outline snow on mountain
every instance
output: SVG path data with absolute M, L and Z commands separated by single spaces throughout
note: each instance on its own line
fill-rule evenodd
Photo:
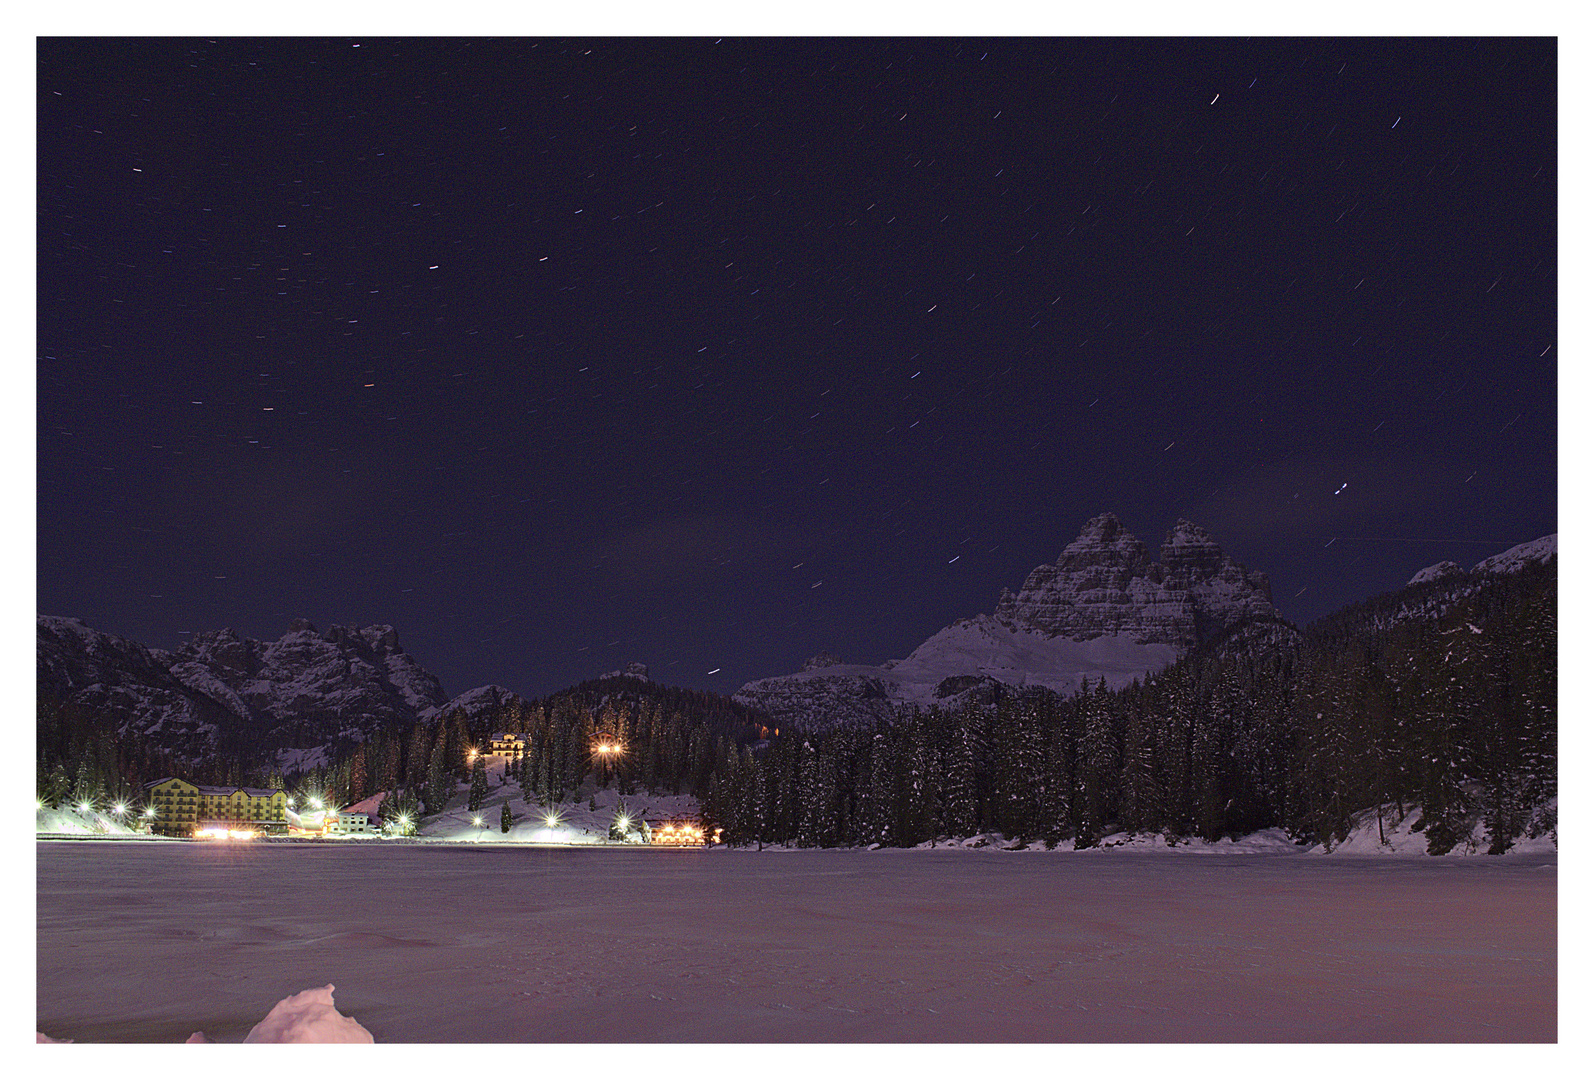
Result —
M 295 620 L 280 640 L 263 642 L 244 638 L 229 628 L 199 633 L 172 653 L 154 652 L 137 643 L 92 630 L 77 620 L 38 616 L 37 681 L 39 694 L 115 716 L 123 732 L 146 738 L 182 757 L 201 757 L 227 747 L 247 753 L 310 751 L 334 742 L 362 740 L 379 726 L 411 721 L 446 701 L 440 683 L 400 647 L 392 626 L 331 627 L 322 633 L 306 620 Z
M 138 643 L 92 630 L 76 619 L 40 615 L 37 620 L 36 685 L 39 696 L 67 699 L 85 710 L 119 716 L 122 731 L 168 744 L 178 743 L 211 743 L 228 714 L 225 707 L 201 691 L 188 687 L 166 667 L 164 654 L 155 654 Z
M 1250 572 L 1230 559 L 1203 529 L 1181 518 L 1161 545 L 1161 562 L 1154 562 L 1146 548 L 1109 512 L 1091 519 L 1055 561 L 1032 570 L 1018 595 L 1005 590 L 994 614 L 1004 624 L 1082 640 L 1101 635 L 1127 635 L 1142 643 L 1174 644 L 1182 651 L 1215 637 L 1234 624 L 1251 618 L 1276 618 L 1266 575 Z
M 1464 573 L 1461 567 L 1454 562 L 1447 560 L 1420 570 L 1407 582 L 1408 586 L 1423 584 Z
M 1078 690 L 1082 679 L 1104 678 L 1110 688 L 1122 687 L 1151 670 L 1163 668 L 1177 659 L 1178 649 L 1170 643 L 1137 641 L 1133 634 L 1102 634 L 1081 640 L 1031 629 L 1010 627 L 992 616 L 983 615 L 954 623 L 933 635 L 903 660 L 889 662 L 885 667 L 904 689 L 906 698 L 926 705 L 955 693 L 956 682 L 971 675 L 990 678 L 1011 686 L 1040 685 L 1066 694 Z
M 1110 512 L 1091 519 L 1055 562 L 1032 570 L 1017 595 L 1004 588 L 994 614 L 961 620 L 938 632 L 903 659 L 876 666 L 842 664 L 827 653 L 814 658 L 797 674 L 751 681 L 734 698 L 763 710 L 779 721 L 812 727 L 889 718 L 899 705 L 953 704 L 966 698 L 990 702 L 1000 686 L 1019 688 L 1038 686 L 1070 694 L 1084 681 L 1104 680 L 1115 689 L 1171 663 L 1181 654 L 1248 622 L 1278 620 L 1266 577 L 1236 564 L 1201 527 L 1181 519 L 1166 536 L 1159 561 Z
M 468 719 L 473 719 L 485 712 L 497 712 L 506 706 L 521 701 L 519 695 L 499 685 L 487 684 L 467 691 L 440 705 L 429 706 L 420 712 L 420 718 L 427 720 L 433 720 L 458 710 L 463 711 Z
M 1514 573 L 1533 563 L 1544 563 L 1557 554 L 1557 532 L 1511 548 L 1506 551 L 1481 561 L 1473 567 L 1473 573 Z
M 1482 560 L 1473 566 L 1471 574 L 1493 573 L 1497 574 L 1517 572 L 1534 563 L 1544 563 L 1556 555 L 1558 534 L 1550 534 L 1538 539 L 1517 545 L 1505 551 Z M 1465 574 L 1465 570 L 1455 562 L 1447 560 L 1420 570 L 1408 581 L 1407 586 L 1423 584 L 1433 581 Z

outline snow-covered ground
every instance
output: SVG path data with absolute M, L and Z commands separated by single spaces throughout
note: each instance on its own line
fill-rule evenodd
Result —
M 652 821 L 696 816 L 699 802 L 691 796 L 636 794 L 621 797 L 614 788 L 601 789 L 588 780 L 577 795 L 555 807 L 555 823 L 548 823 L 549 809 L 523 799 L 519 787 L 506 779 L 503 761 L 491 760 L 487 767 L 490 789 L 477 812 L 468 811 L 468 785 L 461 784 L 444 811 L 421 821 L 419 841 L 590 844 L 606 841 L 619 804 L 623 801 L 630 819 Z M 507 802 L 514 820 L 507 835 L 501 831 L 502 806 Z M 380 795 L 352 808 L 374 814 Z M 482 825 L 473 824 L 478 816 Z
M 1082 853 L 967 849 L 844 851 L 653 850 L 501 844 L 221 844 L 40 841 L 37 845 L 37 1031 L 82 1042 L 183 1042 L 194 1032 L 234 1044 L 290 995 L 335 983 L 337 1009 L 380 1042 L 773 1042 L 1543 1041 L 1557 1038 L 1557 856 L 1548 853 L 1458 859 L 1326 857 L 1263 837 L 1250 838 L 1251 853 L 1189 857 L 1153 844 Z

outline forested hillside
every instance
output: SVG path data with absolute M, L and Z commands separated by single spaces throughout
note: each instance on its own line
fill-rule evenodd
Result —
M 1553 831 L 1556 784 L 1556 571 L 1554 558 L 1510 574 L 1475 574 L 1415 587 L 1342 611 L 1297 634 L 1280 623 L 1245 625 L 1151 678 L 1116 692 L 1086 685 L 1075 697 L 1008 695 L 992 710 L 906 711 L 894 722 L 818 734 L 782 733 L 761 755 L 742 747 L 719 762 L 708 795 L 708 811 L 733 842 L 828 845 L 915 844 L 995 832 L 1014 842 L 1093 846 L 1111 832 L 1214 839 L 1275 826 L 1330 847 L 1345 837 L 1357 810 L 1421 807 L 1430 854 L 1446 853 L 1481 823 L 1493 852 L 1505 851 L 1516 837 Z

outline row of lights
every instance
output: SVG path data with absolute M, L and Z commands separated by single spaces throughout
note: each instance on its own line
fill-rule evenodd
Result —
M 84 800 L 77 803 L 72 807 L 81 813 L 93 813 L 97 810 L 91 801 Z M 126 803 L 120 801 L 110 806 L 110 812 L 119 818 L 125 815 L 129 809 Z M 143 810 L 141 816 L 145 818 L 155 818 L 157 809 L 152 805 Z M 36 798 L 36 809 L 42 811 L 46 806 L 45 800 L 41 798 Z

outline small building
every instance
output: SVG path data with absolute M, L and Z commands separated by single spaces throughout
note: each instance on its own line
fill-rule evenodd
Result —
M 522 757 L 527 751 L 527 741 L 524 734 L 518 733 L 495 732 L 490 735 L 485 753 L 489 755 L 499 756 L 512 760 Z
M 144 786 L 149 804 L 155 811 L 151 831 L 164 836 L 189 837 L 202 828 L 215 828 L 276 832 L 286 828 L 286 794 L 284 790 L 193 784 L 176 777 L 166 777 Z
M 325 816 L 325 836 L 379 835 L 380 827 L 368 814 L 361 812 L 337 811 Z
M 673 819 L 647 823 L 650 827 L 650 843 L 655 846 L 703 846 L 708 842 L 700 823 L 692 819 Z

